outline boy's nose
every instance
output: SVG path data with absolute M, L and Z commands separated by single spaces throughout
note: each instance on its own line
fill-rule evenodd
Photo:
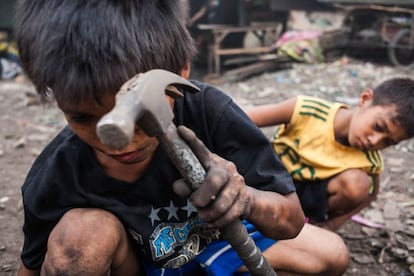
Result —
M 371 148 L 375 148 L 381 145 L 381 144 L 385 137 L 384 138 L 384 134 L 376 133 L 373 134 L 368 137 L 368 140 Z

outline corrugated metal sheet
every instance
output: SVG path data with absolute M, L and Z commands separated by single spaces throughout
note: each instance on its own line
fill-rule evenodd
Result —
M 13 25 L 14 9 L 15 3 L 17 1 L 11 0 L 0 0 L 0 29 L 11 29 Z
M 414 7 L 414 0 L 318 0 L 318 2 L 328 3 L 332 3 L 351 4 L 373 4 L 392 5 L 413 5 Z

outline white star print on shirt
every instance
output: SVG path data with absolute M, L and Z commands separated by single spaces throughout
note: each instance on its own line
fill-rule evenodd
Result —
M 170 201 L 170 203 L 169 207 L 164 207 L 164 209 L 168 211 L 168 220 L 173 217 L 175 217 L 178 221 L 178 217 L 177 212 L 179 208 L 175 207 L 172 201 Z
M 151 212 L 149 216 L 149 217 L 151 220 L 152 226 L 154 226 L 154 224 L 155 220 L 160 221 L 160 219 L 158 215 L 158 214 L 160 210 L 160 208 L 154 209 L 152 206 L 151 208 Z
M 187 205 L 184 207 L 181 208 L 186 211 L 187 211 L 187 218 L 189 218 L 190 217 L 192 213 L 196 213 L 197 211 L 197 210 L 190 202 L 188 198 L 187 201 Z

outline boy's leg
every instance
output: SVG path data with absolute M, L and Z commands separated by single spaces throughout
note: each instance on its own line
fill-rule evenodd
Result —
M 331 276 L 338 275 L 342 275 L 347 269 L 349 262 L 349 252 L 341 237 L 335 233 L 325 229 L 306 223 L 302 230 L 296 238 L 288 240 L 283 240 L 279 241 L 265 251 L 264 255 L 270 263 L 272 267 L 276 268 L 277 275 L 327 275 Z
M 351 169 L 343 172 L 332 178 L 327 186 L 328 198 L 328 220 L 322 223 L 321 226 L 331 230 L 336 230 L 342 225 L 353 215 L 357 213 L 370 204 L 375 198 L 376 193 L 370 193 L 371 185 L 372 184 L 367 173 L 359 169 Z
M 130 243 L 126 232 L 123 226 L 117 218 L 112 214 L 106 211 L 98 209 L 72 209 L 64 215 L 49 236 L 47 253 L 42 268 L 42 275 L 139 275 L 140 268 L 138 258 Z

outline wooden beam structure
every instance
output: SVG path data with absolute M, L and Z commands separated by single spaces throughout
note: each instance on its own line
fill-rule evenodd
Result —
M 276 23 L 257 23 L 249 26 L 218 25 L 198 25 L 199 29 L 202 30 L 211 32 L 212 36 L 212 40 L 209 46 L 209 56 L 208 60 L 209 73 L 220 74 L 221 66 L 221 56 L 242 55 L 257 55 L 269 53 L 272 45 L 265 45 L 266 38 L 269 37 L 274 41 L 278 38 L 280 30 L 280 25 Z M 260 47 L 244 48 L 243 45 L 237 48 L 223 48 L 222 42 L 229 34 L 236 33 L 248 33 L 248 32 L 252 33 L 257 37 L 260 42 Z

